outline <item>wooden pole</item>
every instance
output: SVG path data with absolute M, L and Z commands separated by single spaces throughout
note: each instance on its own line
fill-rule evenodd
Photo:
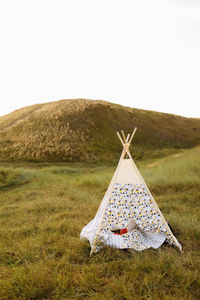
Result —
M 129 132 L 126 139 L 126 143 L 128 143 L 128 140 L 130 136 L 130 134 Z
M 123 130 L 121 130 L 122 136 L 124 140 L 124 143 L 126 143 L 126 138 Z
M 127 138 L 125 138 L 125 143 L 128 143 L 128 140 L 130 136 L 130 133 L 129 135 L 128 133 Z M 126 152 L 125 158 L 129 157 L 128 156 Z
M 124 147 L 124 143 L 118 131 L 117 134 L 121 142 L 123 147 Z
M 130 138 L 129 143 L 131 143 L 134 136 L 136 132 L 137 128 L 138 127 L 135 127 L 133 132 Z

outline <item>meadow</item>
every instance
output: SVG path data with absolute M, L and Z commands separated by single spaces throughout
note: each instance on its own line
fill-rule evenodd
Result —
M 0 117 L 0 161 L 18 161 L 63 162 L 94 162 L 99 163 L 102 161 L 109 163 L 116 161 L 121 150 L 121 145 L 115 132 L 123 129 L 126 134 L 131 133 L 136 126 L 138 130 L 134 138 L 134 150 L 135 158 L 142 160 L 155 156 L 162 156 L 164 151 L 172 151 L 183 148 L 192 148 L 199 145 L 200 129 L 200 119 L 196 118 L 187 118 L 175 115 L 137 109 L 127 107 L 104 101 L 81 99 L 75 99 L 71 100 L 63 100 L 29 106 L 20 109 Z
M 200 299 L 200 208 L 199 204 L 200 196 L 200 147 L 188 150 L 183 150 L 169 156 L 139 162 L 139 168 L 155 199 L 166 219 L 171 225 L 177 238 L 184 248 L 181 253 L 177 248 L 165 244 L 156 250 L 151 249 L 140 252 L 128 251 L 106 248 L 90 258 L 90 247 L 88 243 L 79 239 L 80 230 L 94 217 L 100 203 L 115 169 L 114 165 L 58 163 L 53 164 L 31 163 L 0 163 L 0 299 L 90 299 L 105 300 L 112 299 L 116 300 L 147 299 L 151 300 L 162 299 Z

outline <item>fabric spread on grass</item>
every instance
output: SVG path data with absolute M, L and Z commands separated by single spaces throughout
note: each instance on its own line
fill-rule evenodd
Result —
M 87 238 L 90 242 L 92 244 L 94 237 L 100 223 L 102 224 L 98 236 L 98 244 L 96 252 L 101 249 L 103 244 L 109 246 L 120 249 L 124 249 L 131 248 L 137 251 L 141 251 L 150 248 L 157 248 L 161 246 L 165 240 L 170 244 L 176 245 L 173 240 L 169 231 L 146 188 L 143 184 L 125 184 L 115 183 L 111 193 L 108 191 L 94 219 L 82 229 L 81 236 Z M 122 234 L 115 234 L 116 230 L 121 230 Z M 105 212 L 102 220 L 102 213 L 105 209 Z M 109 199 L 106 198 L 110 195 Z

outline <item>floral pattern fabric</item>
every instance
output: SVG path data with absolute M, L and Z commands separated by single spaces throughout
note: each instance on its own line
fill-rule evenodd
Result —
M 159 248 L 165 240 L 171 244 L 175 244 L 174 239 L 176 239 L 169 231 L 168 227 L 163 220 L 158 209 L 155 204 L 146 188 L 143 184 L 125 184 L 115 183 L 111 192 L 109 192 L 109 199 L 105 197 L 103 202 L 95 218 L 87 225 L 83 229 L 81 233 L 81 237 L 85 237 L 90 240 L 91 245 L 97 232 L 97 235 L 97 251 L 101 248 L 103 244 L 120 249 L 129 248 L 139 251 L 152 247 L 153 248 Z M 120 230 L 127 227 L 127 233 L 121 235 L 117 235 L 112 232 L 112 230 Z M 104 213 L 102 219 L 102 211 Z

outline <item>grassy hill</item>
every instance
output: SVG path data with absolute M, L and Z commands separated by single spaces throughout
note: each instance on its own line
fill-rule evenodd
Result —
M 138 131 L 135 137 L 133 145 L 133 151 L 134 157 L 138 159 L 158 155 L 166 149 L 190 148 L 200 144 L 200 119 L 196 119 L 186 118 L 174 115 L 136 109 L 131 108 L 103 101 L 96 101 L 80 99 L 74 100 L 63 100 L 50 103 L 40 104 L 22 108 L 0 118 L 0 161 L 17 160 L 50 161 L 112 161 L 118 159 L 121 150 L 121 146 L 115 132 L 122 129 L 126 132 L 131 132 L 136 125 L 138 127 Z
M 88 243 L 80 240 L 79 235 L 82 228 L 94 217 L 114 170 L 114 167 L 97 166 L 86 164 L 54 164 L 46 166 L 31 163 L 13 167 L 11 163 L 0 165 L 0 265 L 0 299 L 28 299 L 32 300 L 47 299 L 77 299 L 106 300 L 110 299 L 123 300 L 141 299 L 170 300 L 194 300 L 200 299 L 200 258 L 199 254 L 200 244 L 199 206 L 200 192 L 199 188 L 200 166 L 199 162 L 200 152 L 200 147 L 193 149 L 182 151 L 167 157 L 140 162 L 140 170 L 166 219 L 172 226 L 176 236 L 183 247 L 183 253 L 176 248 L 165 244 L 156 250 L 151 249 L 140 252 L 130 252 L 109 248 L 105 248 L 89 259 L 90 248 Z

